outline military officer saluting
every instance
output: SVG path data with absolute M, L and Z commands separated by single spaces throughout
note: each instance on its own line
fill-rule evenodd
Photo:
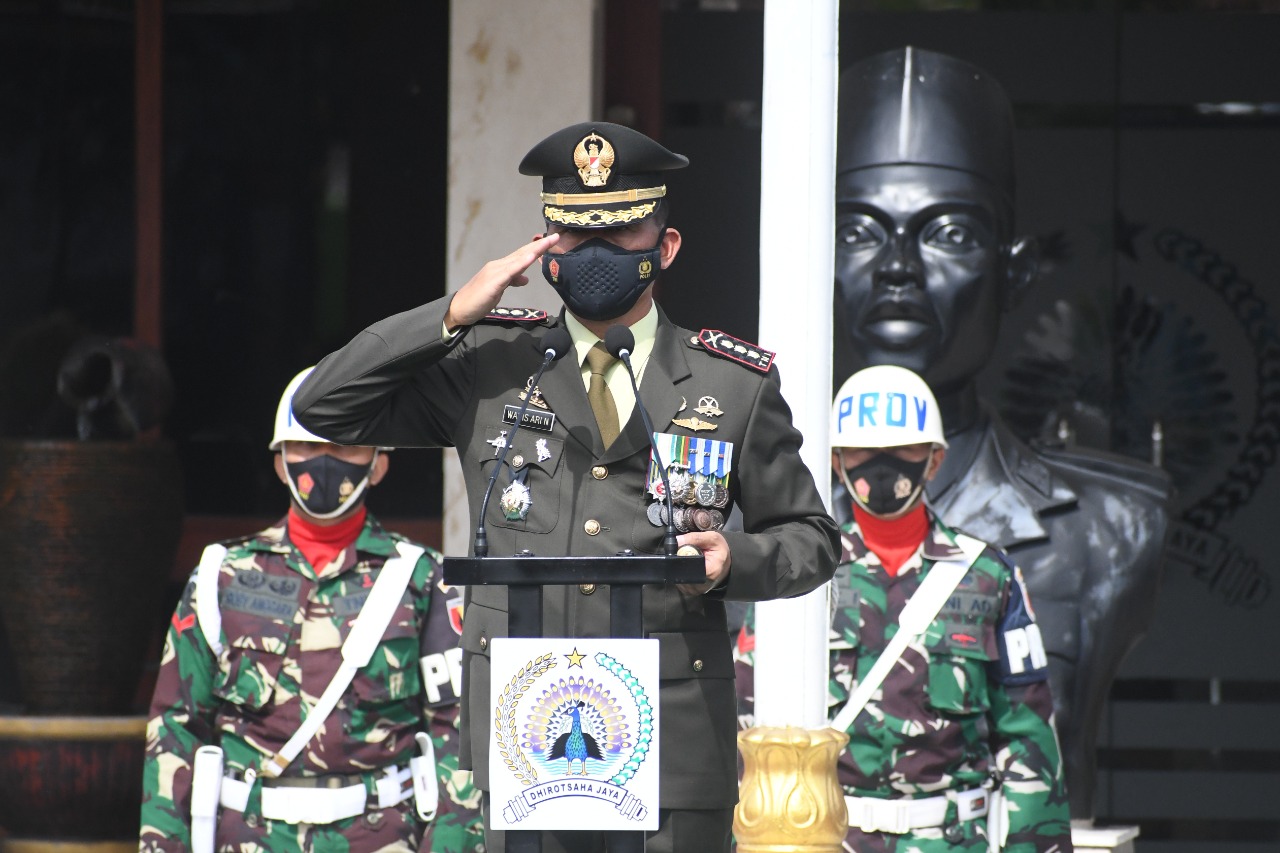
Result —
M 629 128 L 597 121 L 564 128 L 535 145 L 520 164 L 521 173 L 542 176 L 546 235 L 485 266 L 456 293 L 374 324 L 322 362 L 296 397 L 295 412 L 308 428 L 339 443 L 457 447 L 475 527 L 485 485 L 507 440 L 512 442 L 497 480 L 501 495 L 485 513 L 490 555 L 510 555 L 526 549 L 539 556 L 613 556 L 621 550 L 660 554 L 666 519 L 656 467 L 668 468 L 681 544 L 696 546 L 706 558 L 706 583 L 698 588 L 650 587 L 644 591 L 644 632 L 661 640 L 661 828 L 648 840 L 649 851 L 680 849 L 726 850 L 737 792 L 733 666 L 727 641 L 724 599 L 757 600 L 804 593 L 828 580 L 834 568 L 837 532 L 798 453 L 802 437 L 792 425 L 771 352 L 715 331 L 678 329 L 653 302 L 653 285 L 681 250 L 681 234 L 669 225 L 664 172 L 686 166 L 688 160 Z M 507 594 L 503 587 L 473 587 L 465 615 L 463 754 L 488 790 L 488 640 L 506 633 Z M 547 590 L 542 619 L 546 635 L 606 637 L 610 618 L 608 590 L 587 586 Z M 499 305 L 507 288 L 526 283 L 525 270 L 535 262 L 566 305 L 560 316 Z M 641 400 L 636 401 L 624 367 L 601 344 L 608 328 L 629 326 Z M 569 331 L 572 355 L 552 363 L 535 388 L 528 382 L 543 359 L 543 337 L 557 327 Z M 602 850 L 595 835 L 565 833 L 543 849 Z M 638 402 L 650 413 L 659 436 L 656 459 L 637 409 Z M 740 533 L 717 529 L 735 505 L 744 519 Z M 512 421 L 526 396 L 532 416 L 512 436 Z M 503 837 L 490 832 L 489 850 L 502 850 Z

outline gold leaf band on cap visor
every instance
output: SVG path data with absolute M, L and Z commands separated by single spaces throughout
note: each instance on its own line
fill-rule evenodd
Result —
M 668 189 L 664 185 L 659 187 L 632 189 L 601 193 L 541 193 L 541 199 L 545 204 L 558 206 L 573 205 L 607 204 L 625 202 L 633 202 L 664 197 Z
M 650 202 L 620 210 L 595 210 L 571 211 L 548 205 L 544 207 L 544 217 L 549 221 L 569 226 L 584 226 L 625 224 L 650 216 L 658 202 Z

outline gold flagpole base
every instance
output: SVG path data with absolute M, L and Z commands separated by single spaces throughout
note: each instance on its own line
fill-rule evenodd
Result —
M 848 823 L 847 809 L 836 775 L 836 760 L 848 740 L 847 734 L 828 728 L 813 730 L 789 727 L 755 727 L 739 733 L 738 742 L 745 770 L 735 811 L 733 827 L 739 853 L 840 853 Z

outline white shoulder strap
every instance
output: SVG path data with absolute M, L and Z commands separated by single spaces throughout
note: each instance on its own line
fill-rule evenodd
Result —
M 863 680 L 858 685 L 849 699 L 829 725 L 836 730 L 846 732 L 896 663 L 912 639 L 925 632 L 952 593 L 986 546 L 983 542 L 958 533 L 955 541 L 962 553 L 957 559 L 936 562 L 924 581 L 904 607 L 899 618 L 899 629 Z
M 385 563 L 342 648 L 343 662 L 313 709 L 304 714 L 304 722 L 275 756 L 269 758 L 261 774 L 271 779 L 278 777 L 296 757 L 321 727 L 349 685 L 357 671 L 369 662 L 407 588 L 415 566 L 426 552 L 422 547 L 401 542 L 396 545 L 398 555 Z
M 206 641 L 216 658 L 222 653 L 221 631 L 221 617 L 218 593 L 218 580 L 221 566 L 227 554 L 227 547 L 217 544 L 211 544 L 204 549 L 196 571 L 195 606 L 197 618 Z

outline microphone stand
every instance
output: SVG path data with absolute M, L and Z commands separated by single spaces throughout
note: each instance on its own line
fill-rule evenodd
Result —
M 662 457 L 654 437 L 654 431 L 651 420 L 642 401 L 630 357 L 630 347 L 620 346 L 615 354 L 625 365 L 634 392 L 636 408 L 640 413 L 659 472 L 663 486 L 664 497 L 667 509 L 666 530 L 663 542 L 663 548 L 665 556 L 676 556 L 678 549 L 677 535 L 674 520 L 674 508 L 666 465 Z M 627 329 L 627 337 L 635 340 Z

